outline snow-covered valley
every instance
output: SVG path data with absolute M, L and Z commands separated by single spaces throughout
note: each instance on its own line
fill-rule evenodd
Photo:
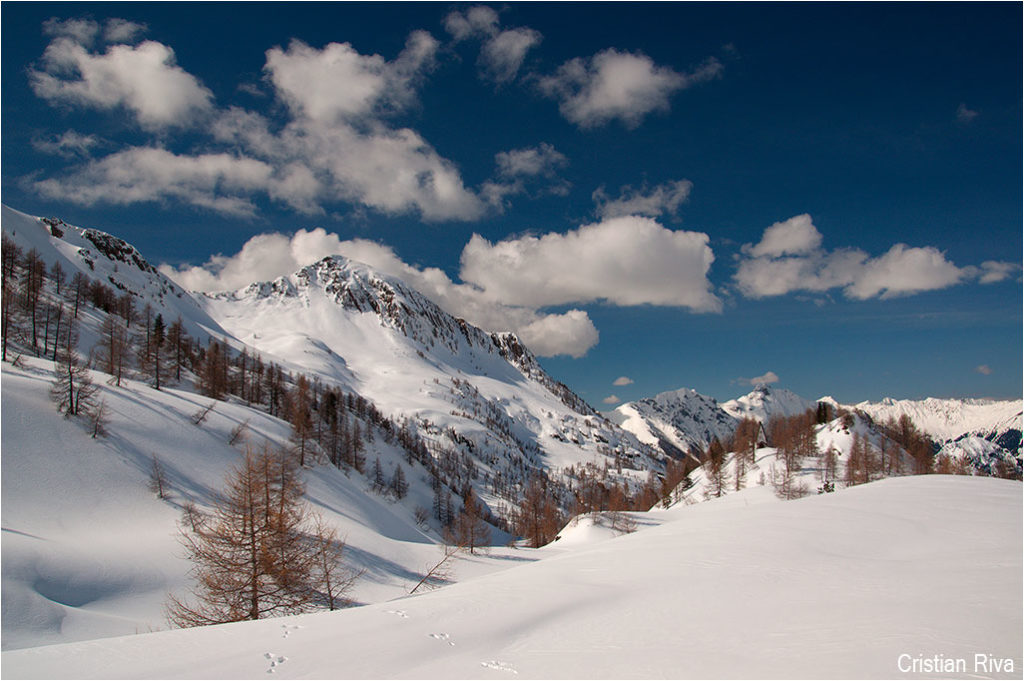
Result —
M 1000 676 L 974 666 L 976 653 L 1021 670 L 1021 483 L 980 476 L 1020 472 L 1020 401 L 894 401 L 843 406 L 826 397 L 816 402 L 765 384 L 723 404 L 689 389 L 671 391 L 600 414 L 549 374 L 513 334 L 486 332 L 453 317 L 406 284 L 342 257 L 327 257 L 286 277 L 215 295 L 189 295 L 149 265 L 132 246 L 101 232 L 36 219 L 3 206 L 3 235 L 46 265 L 38 311 L 46 309 L 45 326 L 19 307 L 5 321 L 5 361 L 2 366 L 2 659 L 4 675 L 11 678 L 247 678 L 268 674 L 310 678 L 884 677 L 902 675 L 901 656 L 963 658 L 972 674 Z M 172 631 L 164 612 L 169 594 L 181 596 L 194 582 L 180 539 L 186 508 L 211 509 L 246 450 L 302 447 L 305 502 L 345 540 L 344 564 L 357 577 L 347 610 Z M 83 416 L 62 416 L 52 398 L 59 344 L 75 346 L 95 389 L 105 437 Z M 442 589 L 409 595 L 451 542 L 455 516 L 467 512 L 467 499 L 482 506 L 487 548 L 455 553 Z M 177 378 L 142 364 L 154 316 L 179 324 L 193 342 Z M 120 320 L 127 300 L 139 354 L 120 380 L 111 375 L 111 320 Z M 76 334 L 67 335 L 70 283 L 57 284 L 57 271 L 109 284 L 117 294 L 75 297 Z M 522 510 L 532 490 L 541 490 L 548 525 L 544 541 L 527 541 Z M 798 456 L 768 427 L 777 420 L 801 422 L 804 436 Z M 918 426 L 925 452 L 897 439 L 887 422 L 904 416 Z M 711 452 L 721 442 L 740 450 L 738 428 L 747 421 L 759 426 L 748 450 Z M 208 372 L 219 355 L 230 387 L 211 389 Z M 923 460 L 962 474 L 909 476 Z M 151 490 L 157 463 L 161 469 L 161 494 Z

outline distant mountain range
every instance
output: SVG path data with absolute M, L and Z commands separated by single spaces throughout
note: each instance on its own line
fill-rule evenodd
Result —
M 801 413 L 823 402 L 834 408 L 861 413 L 880 425 L 905 415 L 938 446 L 941 453 L 972 458 L 987 473 L 991 457 L 1022 457 L 1022 400 L 941 399 L 909 400 L 884 399 L 879 402 L 841 404 L 828 396 L 812 402 L 783 388 L 759 385 L 747 394 L 722 404 L 687 387 L 621 405 L 604 416 L 636 435 L 638 439 L 675 456 L 705 449 L 713 438 L 725 439 L 733 433 L 740 418 L 753 418 L 765 425 L 776 416 L 786 417 Z

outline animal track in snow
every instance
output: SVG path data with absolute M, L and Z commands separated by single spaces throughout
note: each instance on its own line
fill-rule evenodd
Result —
M 480 662 L 481 666 L 499 671 L 506 672 L 517 675 L 518 671 L 509 663 L 495 660 L 490 660 L 492 661 Z
M 282 638 L 287 638 L 293 630 L 301 629 L 304 626 L 300 625 L 282 625 L 282 628 L 284 631 Z
M 268 652 L 263 654 L 265 658 L 270 661 L 270 666 L 267 670 L 267 674 L 273 674 L 277 666 L 286 662 L 288 658 L 284 656 L 278 656 L 270 652 Z
M 454 642 L 450 640 L 450 635 L 446 633 L 434 633 L 429 635 L 432 638 L 436 639 L 440 641 L 447 642 L 451 646 L 455 646 Z
M 387 610 L 385 614 L 393 614 L 401 618 L 406 619 L 409 617 L 405 611 L 401 610 Z

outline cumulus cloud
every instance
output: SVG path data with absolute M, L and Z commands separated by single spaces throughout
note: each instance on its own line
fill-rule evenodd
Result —
M 576 58 L 565 63 L 552 75 L 540 78 L 538 82 L 541 92 L 559 101 L 560 111 L 566 119 L 584 128 L 597 127 L 619 118 L 629 129 L 638 126 L 644 117 L 652 112 L 668 110 L 671 95 L 690 86 L 719 77 L 724 67 L 717 59 L 710 58 L 689 73 L 680 73 L 669 67 L 656 65 L 646 54 L 623 52 L 610 47 L 588 59 Z
M 411 32 L 401 53 L 389 61 L 378 55 L 361 55 L 349 44 L 332 43 L 319 50 L 295 40 L 287 47 L 267 50 L 265 71 L 276 98 L 285 105 L 286 122 L 276 124 L 259 114 L 234 107 L 214 112 L 211 93 L 173 63 L 173 50 L 150 40 L 137 46 L 113 45 L 104 55 L 88 51 L 87 44 L 97 39 L 102 27 L 91 21 L 48 23 L 50 34 L 56 36 L 43 57 L 44 68 L 31 73 L 36 94 L 53 102 L 78 101 L 102 108 L 124 106 L 135 111 L 141 124 L 151 128 L 181 124 L 202 113 L 215 142 L 230 149 L 221 153 L 175 153 L 163 147 L 166 141 L 143 147 L 130 147 L 34 185 L 44 194 L 88 205 L 99 203 L 124 204 L 172 199 L 230 215 L 253 215 L 257 197 L 264 196 L 308 215 L 324 214 L 324 204 L 343 202 L 359 204 L 390 214 L 417 212 L 426 220 L 470 220 L 483 216 L 488 204 L 464 184 L 456 165 L 439 154 L 416 130 L 388 125 L 389 115 L 413 103 L 417 86 L 434 63 L 438 42 L 424 30 Z M 136 23 L 111 21 L 104 34 L 126 38 L 142 30 Z
M 800 255 L 810 253 L 817 250 L 822 242 L 822 237 L 812 222 L 811 216 L 807 214 L 802 214 L 782 222 L 776 223 L 766 229 L 760 242 L 754 246 L 747 245 L 743 247 L 743 252 L 752 257 L 794 255 Z
M 613 381 L 613 385 L 618 387 L 630 385 L 634 383 L 633 379 L 626 376 L 621 376 Z
M 162 264 L 161 271 L 189 290 L 208 291 L 235 290 L 256 281 L 270 280 L 291 273 L 328 255 L 337 254 L 367 264 L 381 272 L 401 279 L 450 313 L 490 331 L 513 331 L 534 352 L 541 356 L 567 355 L 580 358 L 599 341 L 599 334 L 586 312 L 575 309 L 560 313 L 546 313 L 535 308 L 497 303 L 487 298 L 475 287 L 454 282 L 439 268 L 418 268 L 402 261 L 390 247 L 362 239 L 344 240 L 319 228 L 310 231 L 300 230 L 290 237 L 279 233 L 262 234 L 252 238 L 233 256 L 216 255 L 203 265 L 177 268 Z
M 558 172 L 568 164 L 568 159 L 547 142 L 537 146 L 500 152 L 495 155 L 496 171 L 496 179 L 484 183 L 480 192 L 490 204 L 502 207 L 506 197 L 526 192 L 529 184 L 543 184 L 542 193 L 563 195 L 568 192 L 569 184 L 558 176 Z
M 988 376 L 992 374 L 992 369 L 987 365 L 983 364 L 976 367 L 975 370 L 977 373 Z
M 1016 265 L 989 261 L 981 267 L 959 267 L 948 260 L 943 252 L 931 246 L 913 247 L 897 243 L 881 256 L 873 257 L 859 249 L 846 248 L 829 251 L 822 248 L 822 237 L 808 215 L 800 215 L 768 227 L 759 243 L 744 245 L 734 280 L 741 292 L 752 299 L 786 294 L 795 291 L 823 292 L 835 288 L 842 289 L 846 297 L 859 300 L 874 298 L 884 299 L 944 288 L 976 278 L 986 283 L 1006 278 Z
M 93 149 L 101 145 L 103 141 L 95 135 L 83 135 L 70 129 L 59 135 L 33 139 L 32 144 L 34 148 L 43 153 L 60 156 L 65 158 L 84 157 L 90 156 Z
M 707 273 L 714 259 L 706 233 L 668 230 L 650 218 L 630 216 L 607 220 L 564 233 L 550 233 L 540 237 L 525 236 L 494 243 L 474 234 L 461 255 L 461 279 L 481 288 L 488 297 L 512 304 L 539 307 L 599 301 L 620 305 L 648 304 L 685 307 L 698 312 L 721 311 L 721 302 L 712 292 Z
M 464 12 L 452 11 L 443 22 L 446 29 L 456 42 L 472 38 L 480 38 L 482 42 L 477 64 L 482 78 L 500 84 L 510 82 L 516 78 L 529 51 L 541 42 L 543 37 L 538 31 L 523 26 L 501 31 L 498 13 L 490 7 L 482 6 L 474 6 Z
M 616 404 L 622 401 L 617 395 L 613 394 L 603 398 L 602 402 L 609 405 Z
M 618 198 L 611 198 L 605 191 L 603 186 L 593 192 L 592 197 L 597 207 L 598 216 L 605 219 L 629 215 L 642 215 L 652 217 L 664 215 L 675 216 L 683 203 L 687 200 L 692 189 L 692 182 L 685 180 L 665 182 L 650 189 L 645 185 L 637 190 L 628 185 L 620 188 Z
M 143 128 L 160 129 L 191 124 L 212 109 L 212 93 L 195 78 L 177 65 L 174 50 L 156 41 L 145 41 L 137 45 L 112 44 L 103 53 L 91 51 L 91 47 L 100 32 L 100 25 L 87 19 L 62 22 L 50 20 L 43 29 L 55 38 L 45 49 L 39 68 L 29 70 L 30 84 L 36 95 L 53 103 L 86 106 L 103 110 L 123 108 L 131 112 Z M 143 28 L 128 21 L 107 23 L 107 38 L 133 39 Z
M 404 49 L 395 60 L 389 61 L 378 55 L 362 55 L 348 43 L 331 43 L 319 50 L 294 39 L 286 50 L 276 47 L 267 51 L 265 70 L 278 96 L 295 114 L 322 123 L 331 123 L 375 113 L 382 113 L 405 106 L 415 98 L 415 86 L 422 74 L 433 65 L 438 42 L 426 31 L 414 31 L 408 38 Z

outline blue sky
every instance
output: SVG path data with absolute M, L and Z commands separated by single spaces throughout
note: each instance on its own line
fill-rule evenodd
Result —
M 4 3 L 2 7 L 2 187 L 4 204 L 119 234 L 191 289 L 235 288 L 255 278 L 271 278 L 334 251 L 404 278 L 453 312 L 487 328 L 515 330 L 541 355 L 548 370 L 600 407 L 686 385 L 723 400 L 745 392 L 758 377 L 812 398 L 829 393 L 841 400 L 936 396 L 1020 397 L 1022 389 L 1021 5 L 1012 3 L 816 4 L 406 4 Z

